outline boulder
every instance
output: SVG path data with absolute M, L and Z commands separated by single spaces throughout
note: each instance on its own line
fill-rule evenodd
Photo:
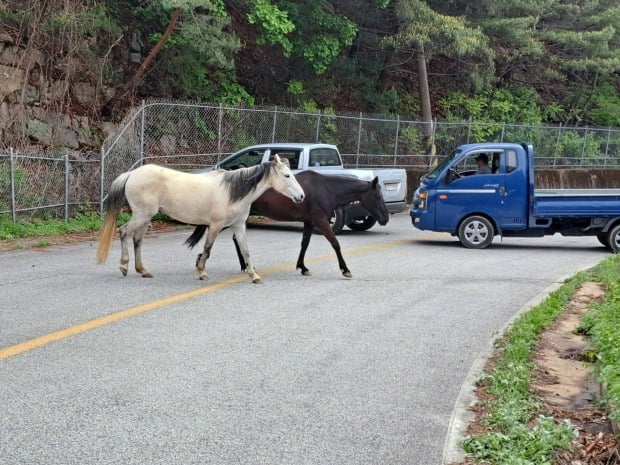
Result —
M 25 71 L 22 69 L 10 66 L 0 64 L 0 98 L 19 90 L 26 84 L 25 79 Z
M 33 118 L 28 121 L 26 128 L 26 134 L 32 139 L 41 144 L 50 145 L 52 141 L 52 126 L 46 122 Z

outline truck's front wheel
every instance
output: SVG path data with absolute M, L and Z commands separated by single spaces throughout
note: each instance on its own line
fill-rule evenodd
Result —
M 490 221 L 484 217 L 475 215 L 464 219 L 460 225 L 458 231 L 458 236 L 461 243 L 468 248 L 480 249 L 488 247 L 492 242 L 494 235 L 494 228 Z
M 620 252 L 620 224 L 618 224 L 609 230 L 608 239 L 608 247 L 615 253 Z
M 604 232 L 602 232 L 597 234 L 597 238 L 602 245 L 608 248 L 609 248 L 609 238 L 608 233 Z

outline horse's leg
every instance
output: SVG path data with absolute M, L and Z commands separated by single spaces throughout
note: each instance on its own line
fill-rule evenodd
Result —
M 244 220 L 243 222 L 237 225 L 232 226 L 232 231 L 233 229 L 235 239 L 246 265 L 246 270 L 251 279 L 253 283 L 261 283 L 261 278 L 256 272 L 250 258 L 249 250 L 247 245 L 246 234 L 246 225 Z
M 137 272 L 141 274 L 145 278 L 150 278 L 154 276 L 144 267 L 142 262 L 141 251 L 142 242 L 145 234 L 148 228 L 148 222 L 142 226 L 136 229 L 133 235 L 134 250 L 135 260 L 135 268 Z
M 241 252 L 238 242 L 236 238 L 236 235 L 233 234 L 233 240 L 240 265 L 242 273 L 243 272 L 247 270 L 247 266 L 244 258 Z
M 128 227 L 131 222 L 131 220 L 126 224 L 119 228 L 119 234 L 121 245 L 121 256 L 119 268 L 122 274 L 125 276 L 127 275 L 129 259 L 129 256 L 127 242 Z
M 121 249 L 120 270 L 125 277 L 128 271 L 129 258 L 128 239 L 131 235 L 134 243 L 134 251 L 136 258 L 136 270 L 144 276 L 146 277 L 151 277 L 150 273 L 146 272 L 149 276 L 144 275 L 144 268 L 141 262 L 140 253 L 139 249 L 141 244 L 136 245 L 136 234 L 141 231 L 141 235 L 139 236 L 140 243 L 148 225 L 151 216 L 146 215 L 134 214 L 131 218 L 128 223 L 121 227 L 119 230 L 121 245 Z M 137 263 L 139 259 L 141 263 Z
M 334 233 L 331 228 L 328 217 L 314 224 L 330 243 L 336 253 L 339 265 L 341 271 L 343 276 L 348 278 L 352 277 L 352 275 L 346 264 L 342 255 L 340 245 Z
M 222 228 L 211 224 L 207 231 L 206 238 L 203 251 L 198 257 L 196 263 L 196 269 L 200 280 L 207 280 L 209 279 L 205 269 L 206 260 L 209 258 L 211 249 L 217 236 Z
M 311 272 L 309 270 L 305 265 L 304 261 L 305 255 L 307 249 L 312 235 L 313 229 L 313 224 L 310 222 L 304 222 L 304 226 L 302 236 L 301 248 L 296 265 L 296 269 L 301 270 L 301 274 L 305 276 L 311 276 Z

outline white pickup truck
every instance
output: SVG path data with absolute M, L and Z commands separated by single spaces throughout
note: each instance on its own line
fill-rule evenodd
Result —
M 280 158 L 287 158 L 294 173 L 308 169 L 327 174 L 335 174 L 355 177 L 362 180 L 372 181 L 375 176 L 379 178 L 379 182 L 387 208 L 390 213 L 398 213 L 404 211 L 406 204 L 407 182 L 407 172 L 403 169 L 381 168 L 348 169 L 344 167 L 338 148 L 334 145 L 319 143 L 272 143 L 249 146 L 228 156 L 215 165 L 214 168 L 229 170 L 252 166 L 271 160 L 276 152 Z M 348 205 L 345 209 L 336 211 L 332 220 L 332 230 L 338 234 L 346 224 L 350 229 L 357 231 L 363 231 L 371 228 L 377 221 L 360 205 L 355 203 Z

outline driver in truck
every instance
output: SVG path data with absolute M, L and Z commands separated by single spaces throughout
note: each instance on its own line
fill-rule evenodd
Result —
M 475 159 L 477 165 L 477 169 L 475 173 L 476 174 L 492 174 L 492 172 L 491 168 L 488 163 L 489 163 L 488 155 L 483 153 L 478 155 Z

